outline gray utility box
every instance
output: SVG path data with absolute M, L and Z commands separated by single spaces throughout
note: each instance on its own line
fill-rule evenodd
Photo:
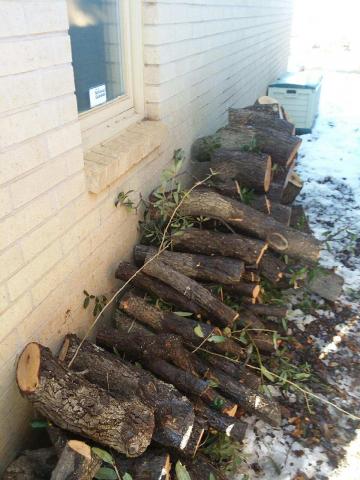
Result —
M 289 117 L 290 121 L 295 124 L 297 134 L 311 133 L 316 118 L 318 114 L 322 79 L 322 75 L 314 72 L 299 72 L 294 74 L 289 73 L 268 86 L 268 96 L 276 99 L 284 108 Z

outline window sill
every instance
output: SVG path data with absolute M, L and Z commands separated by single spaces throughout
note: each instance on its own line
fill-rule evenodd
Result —
M 148 121 L 144 121 L 138 122 L 112 138 L 97 145 L 88 150 L 85 154 L 85 172 L 88 190 L 93 193 L 99 193 L 124 174 L 132 167 L 141 161 L 161 145 L 165 139 L 168 133 L 167 127 L 161 121 Z

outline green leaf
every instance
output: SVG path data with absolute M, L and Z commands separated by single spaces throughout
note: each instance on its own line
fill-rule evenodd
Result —
M 209 476 L 209 480 L 216 480 L 216 479 L 213 473 L 210 473 Z
M 100 480 L 118 480 L 118 478 L 117 473 L 112 469 L 107 467 L 104 467 L 100 468 L 94 477 L 95 479 Z
M 198 337 L 203 338 L 204 338 L 204 334 L 202 329 L 200 325 L 199 324 L 194 328 L 194 332 Z
M 261 372 L 266 378 L 272 382 L 275 382 L 275 378 L 274 377 L 268 369 L 262 365 L 261 368 Z
M 179 461 L 176 464 L 175 468 L 176 476 L 177 480 L 191 480 L 191 478 L 185 466 Z
M 226 337 L 217 335 L 212 335 L 208 340 L 209 342 L 216 343 L 221 343 L 225 341 L 226 339 Z
M 173 313 L 175 314 L 182 317 L 188 317 L 192 316 L 192 313 L 191 312 L 187 312 L 177 311 Z
M 89 296 L 89 293 L 85 290 L 83 290 L 84 295 Z
M 114 460 L 111 454 L 104 450 L 96 447 L 92 447 L 92 452 L 96 455 L 104 462 L 112 465 L 113 463 L 114 465 Z
M 130 474 L 126 472 L 123 476 L 122 479 L 123 480 L 132 480 L 132 476 Z
M 34 420 L 30 422 L 32 428 L 35 429 L 47 428 L 49 426 L 49 422 L 45 420 Z
M 86 296 L 83 303 L 83 308 L 86 309 L 89 305 L 90 301 L 90 297 L 88 296 Z

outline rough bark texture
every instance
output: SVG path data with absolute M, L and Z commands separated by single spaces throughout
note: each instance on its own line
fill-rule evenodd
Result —
M 55 467 L 57 460 L 56 451 L 52 448 L 43 448 L 35 450 L 26 450 L 15 460 L 9 465 L 3 474 L 2 480 L 48 480 L 54 467 Z
M 182 392 L 199 396 L 207 403 L 211 405 L 222 404 L 222 410 L 224 413 L 233 412 L 235 405 L 227 401 L 211 387 L 209 383 L 198 378 L 187 370 L 182 370 L 172 365 L 161 358 L 157 355 L 148 355 L 146 349 L 134 349 L 132 340 L 130 335 L 121 335 L 115 330 L 109 329 L 99 331 L 97 335 L 97 342 L 102 345 L 112 348 L 116 348 L 121 351 L 130 355 L 134 358 L 142 362 L 144 366 L 165 381 L 172 384 Z
M 249 110 L 255 112 L 262 113 L 262 114 L 274 119 L 283 119 L 284 117 L 283 115 L 281 106 L 277 103 L 267 104 L 262 104 L 256 103 L 253 105 L 245 107 L 246 110 Z
M 295 126 L 286 120 L 280 118 L 278 113 L 277 113 L 272 109 L 251 109 L 247 108 L 243 109 L 237 109 L 229 108 L 229 123 L 230 127 L 245 126 L 251 126 L 269 128 L 291 135 L 295 134 Z
M 300 146 L 302 141 L 299 137 L 289 135 L 283 132 L 269 128 L 260 128 L 249 126 L 238 126 L 234 127 L 228 127 L 218 130 L 214 136 L 218 141 L 220 145 L 224 148 L 236 150 L 253 145 L 262 152 L 270 155 L 273 162 L 284 166 L 290 165 Z
M 271 317 L 282 318 L 286 317 L 288 311 L 288 307 L 286 306 L 269 305 L 263 304 L 258 304 L 254 305 L 248 305 L 246 309 L 256 315 L 259 315 L 267 317 L 267 316 Z
M 281 259 L 277 257 L 273 254 L 268 251 L 263 257 L 260 262 L 258 267 L 260 272 L 263 277 L 275 285 L 283 278 L 285 273 L 287 269 L 287 265 Z
M 303 206 L 301 205 L 295 205 L 293 206 L 292 207 L 292 212 L 291 217 L 290 224 L 292 227 L 305 233 L 311 234 L 312 232 Z
M 140 272 L 134 278 L 131 282 L 131 284 L 152 294 L 166 302 L 177 306 L 180 310 L 192 312 L 198 317 L 205 317 L 207 312 L 196 303 L 186 298 L 180 293 L 168 285 L 145 274 Z M 126 281 L 134 275 L 137 271 L 137 267 L 127 262 L 120 262 L 115 274 L 116 278 Z
M 168 264 L 173 268 L 183 274 L 191 278 L 196 279 L 215 282 L 216 283 L 231 284 L 239 282 L 244 271 L 244 264 L 241 260 L 230 259 L 220 256 L 214 256 L 198 255 L 168 251 L 164 251 L 158 258 Z M 134 257 L 137 264 L 142 266 L 147 255 L 153 256 L 157 251 L 156 248 L 143 245 L 137 245 L 134 250 Z
M 99 457 L 92 453 L 91 448 L 83 442 L 74 440 L 70 440 L 65 446 L 61 454 L 57 464 L 51 475 L 51 480 L 92 480 L 102 463 L 102 461 Z
M 127 473 L 132 476 L 133 480 L 170 480 L 170 475 L 171 465 L 170 456 L 167 452 L 154 450 L 149 450 L 136 459 L 128 459 L 118 455 L 115 458 L 115 462 L 118 470 L 121 475 L 125 475 Z
M 260 292 L 260 286 L 253 283 L 239 282 L 239 283 L 232 285 L 227 285 L 223 287 L 226 292 L 228 292 L 233 295 L 237 295 L 251 297 L 256 299 L 259 296 Z
M 232 326 L 238 315 L 234 310 L 224 304 L 210 293 L 209 291 L 197 282 L 176 271 L 159 259 L 155 259 L 144 267 L 144 272 L 149 275 L 171 286 L 180 293 L 184 295 L 187 299 L 200 305 L 205 310 L 208 312 L 212 319 L 222 326 Z M 150 259 L 147 255 L 146 260 Z
M 249 238 L 239 234 L 228 234 L 206 230 L 202 230 L 193 228 L 182 231 L 182 235 L 177 236 L 172 239 L 172 244 L 175 249 L 199 253 L 216 254 L 220 254 L 224 256 L 238 258 L 249 264 L 256 264 L 261 258 L 267 248 L 264 242 L 254 239 Z
M 245 385 L 253 390 L 258 390 L 261 384 L 261 379 L 256 375 L 248 370 L 243 366 L 238 363 L 234 363 L 231 359 L 210 354 L 205 357 L 207 362 L 207 363 L 216 368 L 219 369 L 234 379 Z
M 202 216 L 220 218 L 231 225 L 266 241 L 272 249 L 296 258 L 304 259 L 310 261 L 317 261 L 320 251 L 319 242 L 314 238 L 301 232 L 297 231 L 278 222 L 271 217 L 260 212 L 242 203 L 224 196 L 207 189 L 201 189 L 199 188 L 191 193 L 184 201 L 179 210 L 181 214 L 192 216 Z
M 243 440 L 246 432 L 247 424 L 245 423 L 220 413 L 215 410 L 208 407 L 199 399 L 195 399 L 193 403 L 195 411 L 198 417 L 203 418 L 206 423 L 208 428 L 209 427 L 218 431 L 224 433 L 229 437 L 239 442 Z
M 291 204 L 292 204 L 300 193 L 303 187 L 303 183 L 300 177 L 294 172 L 290 175 L 290 176 L 282 193 L 282 203 L 286 205 Z
M 192 430 L 190 438 L 185 448 L 182 452 L 182 455 L 188 457 L 195 457 L 196 453 L 197 453 L 203 439 L 204 434 L 207 427 L 206 422 L 202 418 L 196 417 L 193 430 Z M 226 417 L 229 418 L 231 417 Z
M 261 394 L 236 381 L 220 370 L 209 366 L 206 362 L 197 357 L 195 363 L 197 369 L 204 377 L 214 382 L 218 385 L 218 389 L 228 398 L 234 401 L 248 412 L 256 415 L 268 423 L 274 426 L 279 426 L 281 422 L 281 415 L 280 408 L 276 401 L 267 399 L 268 398 Z
M 141 402 L 118 401 L 112 397 L 104 390 L 92 384 L 65 368 L 55 360 L 49 349 L 38 344 L 32 343 L 25 348 L 19 359 L 17 369 L 17 381 L 21 394 L 31 402 L 37 411 L 60 427 L 72 432 L 80 434 L 97 442 L 129 456 L 137 456 L 145 451 L 151 440 L 154 427 L 154 416 L 150 409 Z
M 139 399 L 146 404 L 154 411 L 155 423 L 154 439 L 163 445 L 181 449 L 186 445 L 188 433 L 194 423 L 194 413 L 191 405 L 187 398 L 181 395 L 174 387 L 159 380 L 151 373 L 130 364 L 112 354 L 89 342 L 85 341 L 74 360 L 72 367 L 75 371 L 83 372 L 86 379 L 100 386 L 116 397 L 132 399 Z M 79 339 L 74 335 L 67 335 L 60 355 L 64 364 L 68 363 L 74 355 L 80 343 Z
M 220 148 L 213 153 L 211 158 L 210 165 L 211 170 L 217 174 L 211 179 L 215 183 L 221 182 L 236 181 L 241 188 L 243 187 L 261 192 L 267 192 L 270 186 L 272 165 L 270 156 L 266 154 L 261 153 L 245 152 L 230 150 L 224 148 Z
M 217 344 L 210 341 L 204 342 L 204 340 L 212 335 L 221 335 L 221 330 L 206 323 L 193 320 L 189 318 L 179 316 L 171 312 L 164 311 L 147 303 L 144 299 L 131 292 L 121 299 L 119 303 L 120 308 L 140 322 L 150 327 L 157 332 L 163 333 L 168 332 L 176 334 L 182 337 L 190 344 L 196 346 L 203 344 L 220 353 L 229 353 L 240 357 L 244 357 L 245 353 L 243 348 L 231 339 L 227 339 L 223 342 Z M 200 327 L 203 336 L 201 337 L 194 332 Z
M 260 283 L 261 279 L 260 275 L 258 273 L 251 271 L 245 271 L 242 276 L 242 279 L 247 282 L 250 283 Z

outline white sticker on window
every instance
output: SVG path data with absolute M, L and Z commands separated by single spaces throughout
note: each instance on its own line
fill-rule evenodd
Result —
M 92 108 L 96 106 L 100 105 L 106 102 L 106 86 L 104 85 L 99 85 L 99 86 L 89 89 L 90 107 Z

